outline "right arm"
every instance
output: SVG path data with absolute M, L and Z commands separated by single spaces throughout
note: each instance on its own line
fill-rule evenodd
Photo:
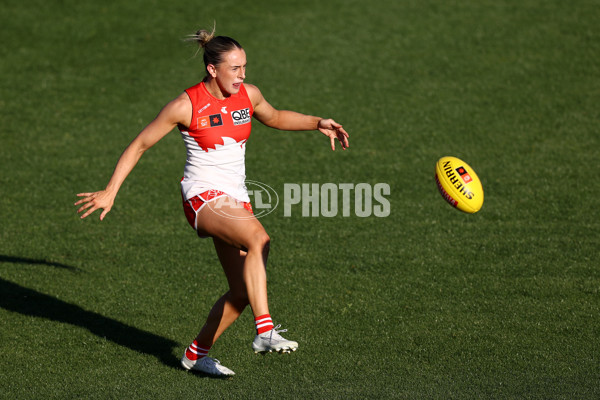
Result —
M 165 106 L 154 120 L 144 128 L 128 146 L 119 159 L 112 176 L 109 182 L 104 190 L 76 194 L 83 198 L 74 204 L 82 206 L 76 212 L 80 213 L 85 211 L 79 218 L 83 219 L 98 209 L 103 209 L 99 220 L 103 220 L 112 207 L 115 198 L 123 182 L 136 165 L 143 153 L 154 145 L 178 125 L 189 126 L 191 122 L 192 105 L 188 95 L 184 92 Z

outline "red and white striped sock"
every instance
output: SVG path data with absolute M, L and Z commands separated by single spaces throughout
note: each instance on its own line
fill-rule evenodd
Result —
M 210 349 L 210 347 L 204 347 L 199 345 L 197 341 L 198 340 L 194 340 L 186 350 L 185 354 L 188 359 L 194 361 L 202 358 L 206 356 Z
M 264 314 L 266 315 L 262 315 L 255 318 L 255 322 L 257 333 L 257 334 L 261 334 L 269 331 L 272 330 L 274 326 L 270 315 L 268 314 Z

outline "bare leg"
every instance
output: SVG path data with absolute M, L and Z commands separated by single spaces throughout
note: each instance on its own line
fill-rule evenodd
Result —
M 248 212 L 242 208 L 223 206 L 216 212 L 207 205 L 199 212 L 197 229 L 201 234 L 213 236 L 214 245 L 227 278 L 230 290 L 221 297 L 214 305 L 203 328 L 197 338 L 198 342 L 210 347 L 217 339 L 239 316 L 246 306 L 250 304 L 255 317 L 269 313 L 267 293 L 266 265 L 269 247 L 269 238 L 261 224 Z

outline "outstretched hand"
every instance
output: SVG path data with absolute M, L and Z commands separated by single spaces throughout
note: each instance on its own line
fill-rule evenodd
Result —
M 339 124 L 332 119 L 321 119 L 317 126 L 319 131 L 330 138 L 331 146 L 332 150 L 335 150 L 335 142 L 337 139 L 340 143 L 343 150 L 349 147 L 349 141 L 348 143 L 349 134 L 343 129 L 342 125 Z
M 103 210 L 100 216 L 100 220 L 103 220 L 107 213 L 111 210 L 115 196 L 105 190 L 100 191 L 76 194 L 80 197 L 84 198 L 73 204 L 76 206 L 82 204 L 82 206 L 76 211 L 79 213 L 86 211 L 80 217 L 81 219 L 85 218 L 95 211 L 99 209 Z

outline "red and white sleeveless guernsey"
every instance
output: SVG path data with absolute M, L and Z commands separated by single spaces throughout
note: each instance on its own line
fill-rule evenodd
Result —
M 192 102 L 193 112 L 189 129 L 180 126 L 180 131 L 187 150 L 187 158 L 184 171 L 184 176 L 181 182 L 182 193 L 185 201 L 208 190 L 215 189 L 224 192 L 238 201 L 245 202 L 250 201 L 245 184 L 245 152 L 246 142 L 251 132 L 251 118 L 253 114 L 253 108 L 245 87 L 241 85 L 238 93 L 223 100 L 217 99 L 208 92 L 203 82 L 185 90 Z

